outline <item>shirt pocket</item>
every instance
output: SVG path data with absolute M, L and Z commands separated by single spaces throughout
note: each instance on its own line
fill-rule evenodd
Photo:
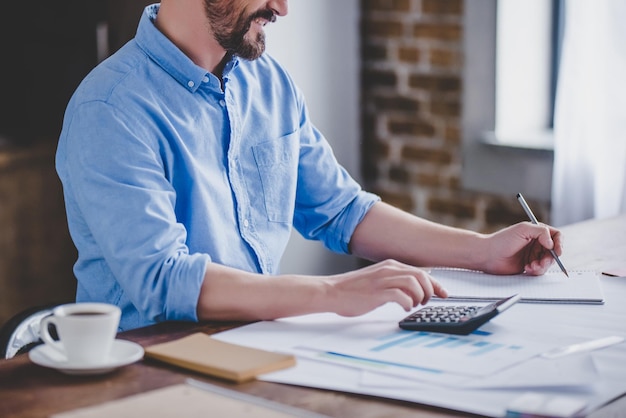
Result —
M 253 153 L 261 181 L 263 198 L 267 215 L 269 221 L 285 223 L 292 221 L 294 212 L 297 184 L 299 145 L 298 131 L 271 141 L 260 143 L 253 147 Z

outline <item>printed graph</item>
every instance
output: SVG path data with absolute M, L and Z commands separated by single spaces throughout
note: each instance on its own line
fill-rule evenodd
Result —
M 490 374 L 528 359 L 546 350 L 548 346 L 544 344 L 525 341 L 521 343 L 510 336 L 496 335 L 482 331 L 463 336 L 417 331 L 394 330 L 376 333 L 371 323 L 360 330 L 356 327 L 342 334 L 334 334 L 306 344 L 306 348 L 324 352 L 364 359 L 369 359 L 394 365 L 456 373 L 468 376 L 481 376 Z

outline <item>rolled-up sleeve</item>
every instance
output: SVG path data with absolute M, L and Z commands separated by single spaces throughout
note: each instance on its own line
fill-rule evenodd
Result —
M 349 253 L 349 243 L 355 229 L 367 212 L 380 199 L 377 195 L 364 191 L 361 187 L 337 161 L 329 144 L 320 132 L 310 123 L 304 101 L 301 100 L 302 111 L 301 116 L 300 158 L 298 172 L 298 188 L 294 221 L 295 228 L 306 238 L 320 240 L 330 250 L 345 254 Z
M 186 228 L 177 221 L 175 211 L 176 193 L 166 176 L 166 170 L 157 143 L 158 133 L 148 131 L 139 121 L 127 119 L 124 112 L 102 101 L 92 101 L 78 105 L 60 143 L 61 169 L 58 174 L 64 181 L 68 210 L 73 212 L 71 233 L 82 253 L 75 268 L 78 276 L 88 282 L 91 271 L 97 281 L 84 283 L 85 291 L 98 295 L 109 295 L 109 302 L 126 297 L 145 320 L 152 322 L 167 320 L 197 320 L 196 309 L 199 292 L 210 256 L 206 254 L 190 254 L 186 241 Z

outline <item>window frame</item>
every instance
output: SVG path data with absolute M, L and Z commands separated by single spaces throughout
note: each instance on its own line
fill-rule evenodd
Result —
M 503 145 L 490 134 L 495 131 L 496 99 L 496 44 L 497 22 L 497 1 L 465 1 L 464 26 L 465 30 L 464 43 L 465 58 L 463 71 L 462 120 L 463 161 L 462 174 L 462 184 L 465 189 L 492 194 L 510 196 L 520 192 L 529 198 L 541 201 L 550 201 L 552 186 L 553 150 L 543 145 L 528 148 L 526 138 L 516 143 Z

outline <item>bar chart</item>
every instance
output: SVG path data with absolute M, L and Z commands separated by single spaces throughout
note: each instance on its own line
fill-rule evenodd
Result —
M 485 376 L 533 357 L 545 351 L 550 347 L 540 342 L 524 341 L 517 341 L 508 336 L 481 331 L 465 336 L 452 335 L 419 331 L 409 331 L 394 329 L 383 330 L 381 325 L 381 333 L 373 332 L 374 324 L 369 324 L 360 331 L 358 326 L 343 334 L 333 334 L 306 344 L 306 348 L 336 355 L 349 356 L 354 359 L 367 359 L 396 366 L 418 368 L 435 372 L 446 372 L 469 376 Z

